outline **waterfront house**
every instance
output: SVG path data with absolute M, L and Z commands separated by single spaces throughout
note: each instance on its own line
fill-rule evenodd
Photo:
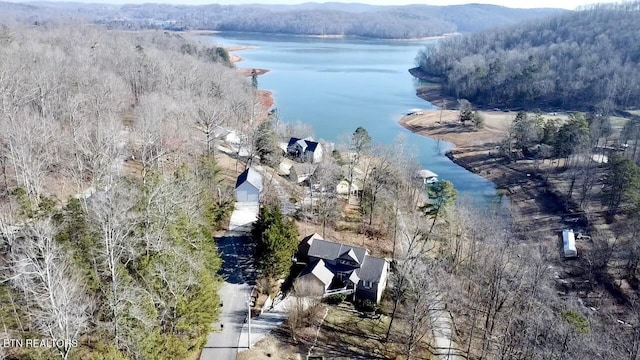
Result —
M 300 139 L 295 137 L 291 137 L 287 145 L 287 155 L 293 158 L 303 162 L 319 163 L 322 159 L 323 153 L 322 145 L 315 141 L 311 138 Z
M 365 248 L 352 246 L 323 239 L 319 234 L 313 234 L 304 238 L 299 245 L 296 261 L 307 264 L 298 278 L 304 289 L 313 294 L 329 294 L 334 292 L 355 293 L 356 299 L 367 299 L 379 304 L 383 292 L 386 287 L 389 267 L 387 260 L 369 255 L 369 251 Z

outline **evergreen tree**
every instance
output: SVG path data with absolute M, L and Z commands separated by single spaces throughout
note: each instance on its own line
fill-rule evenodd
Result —
M 291 264 L 291 258 L 297 248 L 298 240 L 298 233 L 296 225 L 294 221 L 285 219 L 277 205 L 273 207 L 262 206 L 258 219 L 254 224 L 252 231 L 252 236 L 256 243 L 256 254 L 255 259 L 257 268 L 261 273 L 263 277 L 275 279 L 285 276 Z
M 427 239 L 431 233 L 439 216 L 448 206 L 452 205 L 456 198 L 457 192 L 452 183 L 446 180 L 442 180 L 430 185 L 427 192 L 428 194 L 428 201 L 421 209 L 425 215 L 432 218 L 432 223 L 427 235 Z
M 573 154 L 580 149 L 589 143 L 590 131 L 588 124 L 583 114 L 572 114 L 569 119 L 568 122 L 561 126 L 557 134 L 554 148 L 557 156 L 562 158 L 566 158 Z
M 468 121 L 473 121 L 474 116 L 473 115 L 472 105 L 471 104 L 468 100 L 464 99 L 459 99 L 458 101 L 458 105 L 460 113 L 459 116 L 460 120 L 464 125 Z
M 256 69 L 252 69 L 251 74 L 251 81 L 252 85 L 256 90 L 258 87 L 258 74 Z
M 640 205 L 640 168 L 631 161 L 616 154 L 609 158 L 609 165 L 608 172 L 605 179 L 603 192 L 605 196 L 603 200 L 604 205 L 607 206 L 609 215 L 614 215 L 620 208 L 624 202 L 629 202 L 630 206 L 637 210 Z
M 277 165 L 278 151 L 279 151 L 277 142 L 277 138 L 273 124 L 271 120 L 267 120 L 259 125 L 257 129 L 257 135 L 255 139 L 255 144 L 254 144 L 256 152 L 260 157 L 261 162 L 270 166 Z

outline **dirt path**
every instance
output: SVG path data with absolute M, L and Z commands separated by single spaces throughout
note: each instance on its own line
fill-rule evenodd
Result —
M 433 340 L 432 344 L 434 355 L 441 360 L 461 360 L 465 358 L 459 354 L 458 346 L 454 339 L 455 335 L 454 327 L 453 316 L 447 308 L 445 303 L 439 294 L 436 294 L 430 301 L 432 305 L 429 306 L 429 316 L 431 324 L 431 332 Z M 407 230 L 403 214 L 399 212 L 397 217 L 401 235 L 401 240 L 398 245 L 399 251 L 402 257 L 406 256 L 410 246 L 408 241 L 411 237 Z

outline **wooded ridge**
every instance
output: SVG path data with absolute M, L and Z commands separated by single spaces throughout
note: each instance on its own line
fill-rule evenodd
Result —
M 24 4 L 0 3 L 0 10 L 11 18 L 32 21 L 58 21 L 72 18 L 104 24 L 110 27 L 124 29 L 207 30 L 217 30 L 274 33 L 304 35 L 338 35 L 393 39 L 407 39 L 442 35 L 447 33 L 476 31 L 493 27 L 497 24 L 514 24 L 531 19 L 557 14 L 565 11 L 557 9 L 513 9 L 499 6 L 475 4 L 455 6 L 434 6 L 420 5 L 398 6 L 375 6 L 360 4 L 329 3 L 325 4 L 309 3 L 288 6 L 268 5 L 216 5 L 188 6 L 159 4 L 121 5 L 39 2 Z
M 639 2 L 629 2 L 619 5 L 603 5 L 593 6 L 574 13 L 568 13 L 548 19 L 447 39 L 420 52 L 416 60 L 417 64 L 424 73 L 442 83 L 445 92 L 457 98 L 464 98 L 479 106 L 501 107 L 552 108 L 593 110 L 636 107 L 640 105 L 640 73 L 637 68 L 640 61 L 640 49 L 636 45 L 640 24 Z

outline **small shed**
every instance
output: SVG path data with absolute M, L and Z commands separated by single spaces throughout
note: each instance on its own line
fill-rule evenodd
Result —
M 243 173 L 238 176 L 235 187 L 236 201 L 242 203 L 259 203 L 260 194 L 263 189 L 262 176 L 258 172 L 251 168 L 247 168 Z
M 564 229 L 562 232 L 564 258 L 572 258 L 577 257 L 577 251 L 575 243 L 575 238 L 574 233 L 572 229 Z

